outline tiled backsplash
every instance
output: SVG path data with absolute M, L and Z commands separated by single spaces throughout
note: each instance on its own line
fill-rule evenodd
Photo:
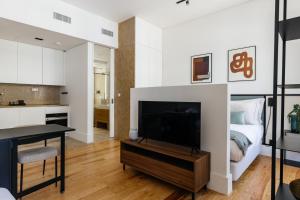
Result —
M 7 84 L 0 84 L 0 105 L 8 105 L 9 101 L 24 100 L 26 104 L 59 104 L 60 102 L 60 87 L 55 86 L 51 86 L 29 85 Z

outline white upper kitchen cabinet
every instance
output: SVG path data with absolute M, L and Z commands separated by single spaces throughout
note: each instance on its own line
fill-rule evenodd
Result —
M 65 75 L 64 56 L 64 52 L 57 50 L 45 48 L 43 48 L 43 84 L 46 85 L 53 85 L 64 86 L 65 84 Z
M 28 126 L 37 125 L 41 125 L 45 124 L 45 109 L 42 107 L 37 107 L 33 108 L 31 107 L 29 108 L 19 108 L 19 126 Z
M 43 80 L 43 68 L 42 63 L 43 65 L 42 56 L 42 47 L 35 46 L 21 43 L 19 43 L 18 46 L 18 83 L 29 84 L 42 84 Z
M 5 40 L 0 40 L 0 83 L 16 83 L 17 81 L 17 67 L 18 61 L 17 63 L 18 50 L 18 46 L 16 42 L 13 42 Z
M 1 108 L 0 111 L 0 129 L 13 128 L 18 126 L 19 115 L 19 111 L 18 108 Z

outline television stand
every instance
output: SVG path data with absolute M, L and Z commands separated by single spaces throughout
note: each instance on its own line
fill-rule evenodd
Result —
M 147 142 L 141 142 L 126 140 L 121 141 L 121 163 L 123 163 L 123 168 L 125 171 L 125 165 L 128 165 L 139 171 L 165 181 L 185 190 L 192 192 L 192 198 L 194 200 L 197 192 L 206 187 L 210 179 L 210 153 L 202 151 L 191 154 L 190 148 L 181 147 L 167 143 L 147 139 Z
M 144 137 L 137 140 L 138 144 L 139 143 L 143 142 L 146 138 Z

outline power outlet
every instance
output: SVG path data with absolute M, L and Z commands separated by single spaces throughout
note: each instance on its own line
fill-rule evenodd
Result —
M 269 107 L 273 107 L 274 103 L 273 102 L 273 98 L 268 98 L 268 105 Z
M 38 92 L 40 90 L 37 88 L 32 88 L 32 92 Z

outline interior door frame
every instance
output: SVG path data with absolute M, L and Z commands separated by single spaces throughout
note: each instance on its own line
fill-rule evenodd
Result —
M 114 109 L 115 101 L 115 64 L 115 49 L 110 49 L 110 60 L 109 64 L 110 74 L 110 103 L 109 118 L 109 136 L 111 137 L 115 137 L 115 115 Z

